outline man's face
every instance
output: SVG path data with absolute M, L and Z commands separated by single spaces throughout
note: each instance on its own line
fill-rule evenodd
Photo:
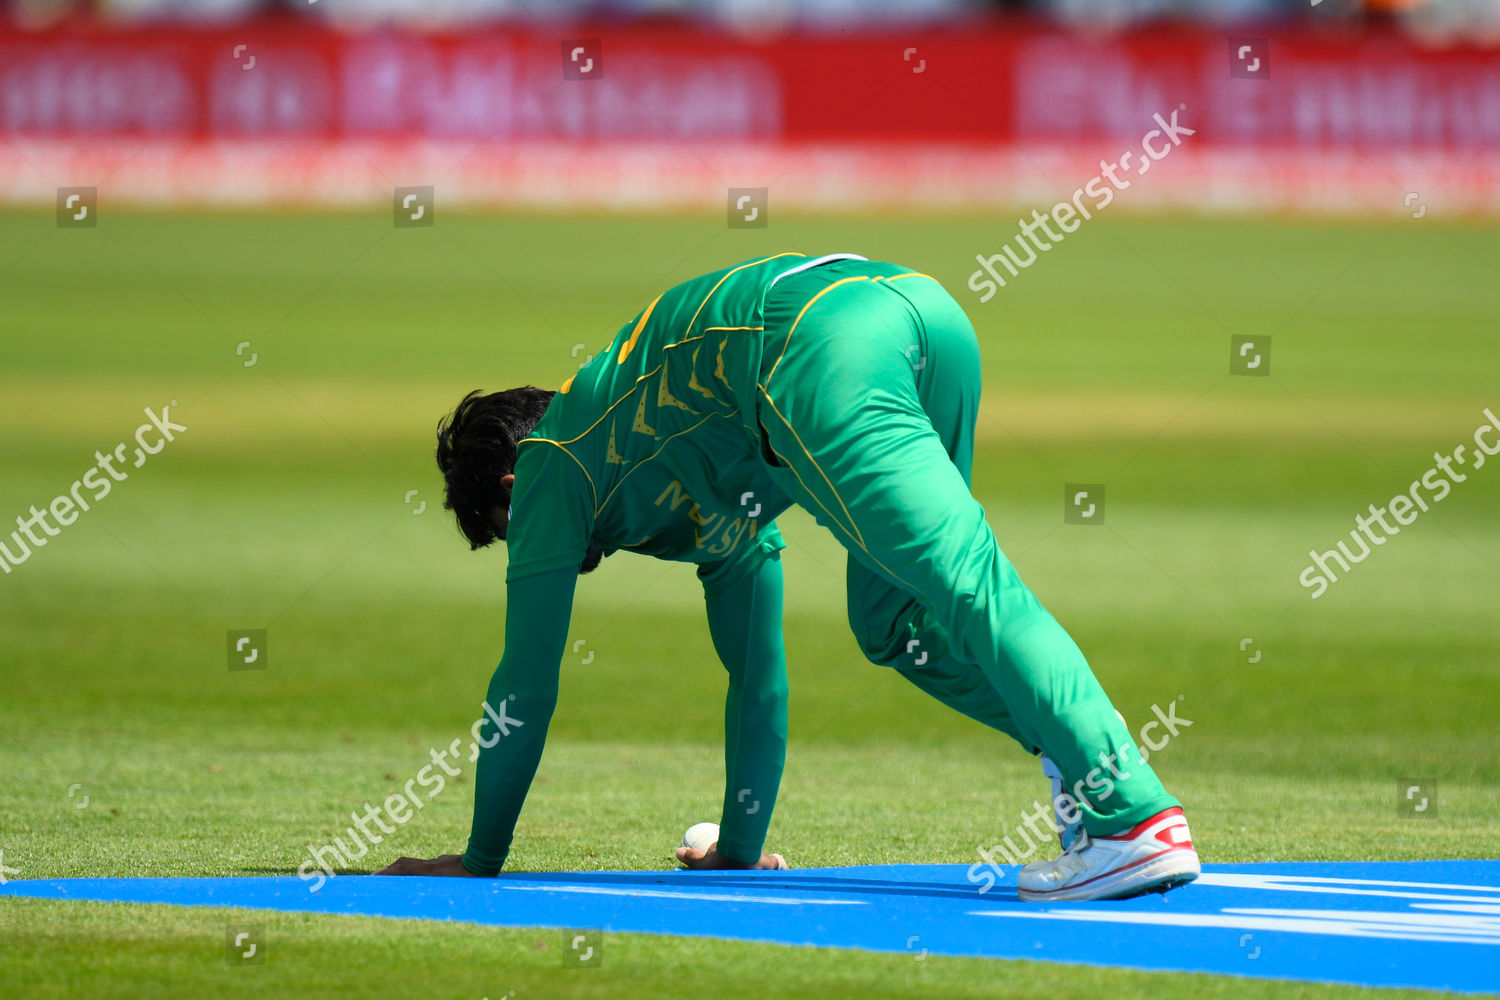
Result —
M 490 510 L 489 519 L 494 526 L 499 538 L 505 539 L 508 530 L 509 516 L 508 506 L 495 506 Z M 514 475 L 506 475 L 501 481 L 508 494 L 514 491 Z

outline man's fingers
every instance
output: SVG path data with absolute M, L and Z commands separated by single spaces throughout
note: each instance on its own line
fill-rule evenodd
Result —
M 730 861 L 713 849 L 705 851 L 684 847 L 676 849 L 676 857 L 684 867 L 700 870 L 742 869 L 751 868 L 763 870 L 789 870 L 789 866 L 781 854 L 764 854 L 754 866 Z
M 448 854 L 432 859 L 425 859 L 402 857 L 373 873 L 379 875 L 406 876 L 467 877 L 480 877 L 469 871 L 462 865 L 462 855 Z

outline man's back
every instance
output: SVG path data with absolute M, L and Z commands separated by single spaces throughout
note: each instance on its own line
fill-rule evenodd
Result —
M 804 255 L 791 253 L 753 260 L 690 280 L 665 292 L 618 332 L 613 341 L 561 387 L 538 426 L 520 446 L 509 543 L 512 579 L 574 563 L 590 542 L 609 552 L 622 549 L 673 560 L 715 564 L 745 553 L 757 538 L 762 546 L 782 547 L 772 519 L 791 503 L 770 480 L 760 459 L 755 393 L 760 364 L 765 292 L 777 277 L 813 261 Z

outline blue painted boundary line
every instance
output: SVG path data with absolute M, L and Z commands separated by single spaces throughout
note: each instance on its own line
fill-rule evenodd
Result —
M 1199 882 L 1170 893 L 1117 902 L 1037 905 L 1019 902 L 1014 893 L 1014 871 L 986 894 L 967 880 L 964 865 L 895 865 L 766 872 L 626 872 L 508 873 L 491 880 L 337 876 L 312 893 L 312 884 L 293 877 L 13 880 L 0 887 L 0 895 L 260 909 L 696 936 L 925 955 L 973 956 L 1382 986 L 1500 993 L 1500 861 L 1209 864 Z

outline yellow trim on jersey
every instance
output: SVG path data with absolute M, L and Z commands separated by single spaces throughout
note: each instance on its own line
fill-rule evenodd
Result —
M 706 327 L 703 332 L 725 331 L 729 332 L 740 331 L 764 331 L 764 326 L 739 326 L 733 327 L 725 326 Z
M 624 465 L 626 460 L 618 451 L 616 447 L 616 425 L 611 425 L 607 447 L 606 462 L 609 464 Z
M 643 381 L 662 371 L 663 365 L 637 378 L 631 389 L 610 405 L 601 417 L 582 433 L 566 441 L 554 442 L 562 445 L 575 443 L 585 437 L 601 424 L 613 410 L 631 396 Z M 726 273 L 701 302 L 688 326 L 689 331 L 709 299 L 729 277 L 740 270 L 786 256 L 807 256 L 793 252 L 786 252 L 746 263 Z M 632 351 L 647 320 L 665 293 L 663 293 L 646 308 L 617 360 L 617 364 L 621 364 Z M 696 337 L 687 337 L 673 344 L 667 345 L 668 348 L 703 339 L 702 334 Z M 717 397 L 696 385 L 690 386 L 718 402 Z M 571 388 L 571 378 L 564 386 Z
M 655 428 L 646 423 L 646 407 L 649 395 L 643 392 L 640 396 L 639 403 L 632 428 L 632 433 L 642 433 L 653 437 L 657 434 Z
M 701 349 L 701 345 L 695 349 L 690 367 L 688 387 L 693 390 L 716 402 L 723 402 L 710 390 L 701 385 L 696 378 L 696 367 L 698 359 L 698 353 Z
M 843 510 L 849 524 L 852 533 L 858 541 L 861 548 L 868 552 L 866 544 L 846 505 L 829 478 L 816 461 L 786 417 L 776 406 L 773 399 L 765 389 L 761 387 L 762 394 L 773 411 L 792 434 L 797 443 L 809 460 L 821 475 Z
M 566 379 L 558 391 L 559 394 L 567 394 L 577 376 L 575 374 Z
M 665 438 L 656 451 L 649 456 L 637 462 L 626 472 L 620 478 L 601 504 L 597 504 L 595 512 L 596 521 L 601 515 L 604 509 L 631 474 L 660 455 L 667 445 L 673 440 L 696 429 L 714 417 L 722 417 L 726 418 L 733 415 L 721 412 L 715 412 L 707 415 L 694 424 Z
M 779 254 L 773 255 L 741 265 L 725 273 L 705 297 L 698 307 L 684 332 L 691 331 L 698 317 L 707 303 L 727 279 L 741 270 L 762 264 L 768 261 L 787 256 L 793 256 L 806 257 L 806 255 L 793 252 L 786 252 Z
M 565 445 L 575 443 L 585 437 L 601 424 L 616 407 L 631 397 L 642 382 L 651 377 L 661 370 L 661 365 L 638 378 L 630 389 L 612 404 L 597 421 L 582 433 L 570 439 L 556 443 Z
M 528 443 L 545 443 L 557 447 L 570 457 L 578 466 L 588 482 L 597 512 L 598 506 L 597 490 L 592 478 L 583 464 L 570 450 L 560 443 L 549 439 L 537 437 L 529 437 L 521 440 L 517 445 Z
M 633 351 L 640 335 L 655 308 L 665 293 L 661 294 L 646 307 L 626 343 L 622 348 L 616 361 L 617 365 L 623 364 L 628 357 Z
M 671 392 L 669 386 L 669 369 L 670 356 L 665 351 L 679 345 L 672 344 L 663 349 L 662 362 L 657 399 L 657 409 L 658 415 L 665 408 L 670 406 L 686 412 L 695 414 L 699 412 L 675 397 Z
M 640 388 L 641 383 L 663 371 L 666 364 L 665 356 L 661 365 L 637 378 L 630 389 L 610 405 L 599 418 L 584 431 L 572 438 L 560 441 L 543 438 L 527 438 L 519 443 L 542 442 L 556 446 L 570 457 L 585 475 L 595 501 L 596 519 L 604 505 L 599 503 L 596 486 L 584 465 L 566 446 L 577 442 L 586 437 L 609 417 L 613 410 L 630 398 Z M 784 252 L 746 263 L 727 272 L 706 295 L 695 311 L 684 334 L 690 331 L 706 304 L 729 277 L 741 270 L 787 256 L 807 257 L 797 252 Z M 643 312 L 616 360 L 617 365 L 623 363 L 633 350 L 649 318 L 665 293 L 656 298 Z M 765 327 L 710 327 L 697 336 L 684 338 L 666 346 L 663 350 L 704 339 L 704 333 L 711 331 L 762 331 Z M 662 448 L 674 438 L 695 429 L 712 416 L 728 417 L 730 414 L 715 411 L 685 430 L 672 435 L 662 442 Z M 689 387 L 717 402 L 723 402 L 710 391 L 697 384 L 695 371 L 690 371 Z M 633 466 L 621 478 L 620 483 L 631 473 L 660 454 L 662 449 L 658 448 L 657 452 Z M 566 394 L 576 378 L 576 373 L 563 383 L 559 393 Z M 619 488 L 618 484 L 604 500 L 606 505 Z M 675 405 L 691 410 L 674 397 L 670 397 Z M 614 454 L 614 443 L 611 439 L 609 450 Z M 695 366 L 697 358 L 696 350 L 691 364 Z M 658 393 L 658 406 L 662 405 Z M 663 376 L 662 387 L 667 383 Z
M 585 437 L 600 425 L 616 407 L 630 398 L 639 387 L 640 383 L 654 376 L 663 370 L 665 363 L 665 358 L 663 364 L 637 378 L 630 389 L 607 408 L 603 415 L 583 432 L 573 438 L 558 442 L 553 442 L 562 445 L 575 443 Z M 689 338 L 667 346 L 664 350 L 686 343 L 697 341 L 703 339 L 702 335 L 698 337 Z
M 802 487 L 824 512 L 832 523 L 842 527 L 837 518 L 827 507 L 819 497 L 808 486 L 801 476 L 794 464 L 770 445 L 768 440 L 767 446 L 771 448 L 772 452 L 782 465 L 790 471 Z M 916 589 L 877 558 L 870 551 L 861 539 L 853 537 L 853 533 L 846 532 L 851 538 L 870 559 L 893 579 L 915 593 Z M 808 458 L 827 482 L 828 478 L 816 461 L 809 453 Z M 781 414 L 777 412 L 784 425 L 796 436 L 796 432 Z M 834 494 L 839 500 L 840 505 L 844 506 L 835 489 Z M 851 515 L 850 526 L 854 525 Z M 802 450 L 806 453 L 805 445 Z M 847 508 L 845 508 L 846 516 L 848 513 Z M 800 437 L 797 443 L 801 444 Z
M 721 344 L 717 357 L 714 375 L 732 395 L 733 390 L 729 383 L 728 377 L 725 370 L 725 365 L 724 350 L 728 345 L 728 341 L 724 340 Z
M 789 330 L 783 344 L 782 351 L 766 377 L 765 385 L 769 386 L 777 368 L 784 357 L 791 338 L 797 326 L 810 308 L 823 296 L 842 285 L 850 282 L 870 280 L 868 275 L 858 275 L 841 279 L 823 288 L 806 303 Z
M 663 351 L 683 345 L 683 344 L 696 342 L 705 338 L 705 333 L 694 337 L 690 337 L 664 346 Z

